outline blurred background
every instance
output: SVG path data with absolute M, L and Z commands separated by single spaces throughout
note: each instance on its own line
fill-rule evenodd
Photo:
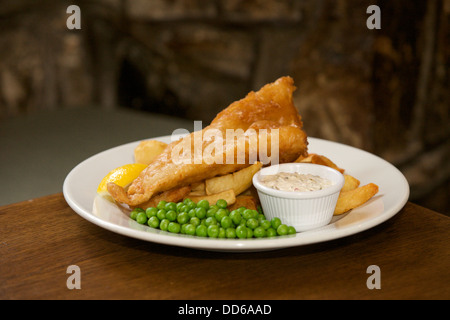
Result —
M 125 110 L 151 118 L 158 114 L 207 123 L 222 109 L 238 99 L 283 75 L 293 76 L 297 89 L 294 99 L 309 136 L 340 142 L 369 151 L 389 161 L 402 171 L 410 183 L 411 201 L 450 215 L 450 92 L 449 88 L 450 52 L 450 0 L 417 1 L 397 0 L 172 0 L 134 0 L 50 1 L 18 0 L 0 2 L 0 131 L 3 141 L 0 160 L 2 175 L 11 177 L 2 184 L 3 192 L 17 179 L 8 171 L 8 146 L 14 145 L 14 137 L 19 134 L 35 136 L 40 132 L 25 133 L 29 126 L 18 127 L 17 119 L 48 114 L 65 110 L 87 109 L 105 114 Z M 74 4 L 81 8 L 81 30 L 66 28 L 67 7 Z M 381 30 L 371 30 L 366 27 L 369 5 L 378 5 L 381 10 Z M 150 132 L 123 122 L 125 130 L 140 130 L 144 138 Z M 24 148 L 21 156 L 33 161 L 40 151 L 35 150 L 29 155 Z

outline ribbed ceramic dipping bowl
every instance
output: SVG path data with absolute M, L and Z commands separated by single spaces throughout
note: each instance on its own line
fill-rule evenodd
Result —
M 268 220 L 277 217 L 281 219 L 282 223 L 295 227 L 297 232 L 305 231 L 321 227 L 329 224 L 332 218 L 339 194 L 344 184 L 344 176 L 336 170 L 326 166 L 307 163 L 286 163 L 265 167 L 253 176 L 253 184 L 257 190 L 263 211 Z M 301 192 L 291 191 L 282 191 L 271 188 L 261 184 L 261 176 L 269 174 L 275 174 L 280 172 L 284 172 L 316 175 L 331 181 L 332 185 L 321 190 Z

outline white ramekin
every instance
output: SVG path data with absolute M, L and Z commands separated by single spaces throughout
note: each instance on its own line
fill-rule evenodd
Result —
M 284 163 L 263 168 L 253 176 L 253 184 L 257 190 L 263 211 L 268 220 L 277 217 L 281 219 L 282 223 L 295 227 L 297 232 L 305 231 L 320 227 L 329 224 L 332 218 L 338 197 L 344 183 L 344 178 L 343 174 L 331 168 L 326 166 L 307 163 Z M 279 172 L 297 172 L 303 174 L 311 174 L 316 175 L 331 181 L 332 185 L 321 190 L 304 192 L 299 192 L 281 191 L 265 186 L 260 183 L 260 176 L 267 174 L 275 174 Z

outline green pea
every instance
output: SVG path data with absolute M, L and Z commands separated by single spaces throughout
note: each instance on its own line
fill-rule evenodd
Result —
M 217 225 L 218 223 L 217 219 L 214 217 L 208 217 L 210 218 L 205 218 L 207 219 L 203 220 L 205 222 L 205 226 L 207 226 L 207 227 L 211 225 Z
M 153 228 L 158 228 L 160 223 L 160 220 L 155 216 L 151 216 L 148 220 L 147 222 L 148 226 L 152 227 Z
M 166 218 L 166 211 L 164 209 L 160 209 L 159 211 L 158 209 L 157 215 L 156 215 L 160 221 L 161 221 Z
M 153 217 L 151 216 L 156 216 L 158 209 L 155 207 L 150 207 L 146 209 L 146 214 L 148 218 Z
M 194 224 L 189 223 L 182 226 L 185 226 L 185 234 L 190 235 L 195 235 L 196 231 L 196 226 L 192 225 Z
M 157 209 L 164 209 L 167 202 L 163 200 L 159 202 L 157 206 Z
M 184 224 L 190 221 L 191 218 L 189 214 L 185 212 L 180 212 L 182 213 L 179 213 L 176 219 L 178 223 L 183 224 Z
M 223 227 L 219 227 L 219 233 L 218 238 L 226 238 L 226 231 Z
M 171 222 L 168 224 L 168 228 L 167 230 L 172 233 L 179 233 L 181 228 L 180 224 L 175 222 Z
M 202 200 L 200 200 L 197 204 L 197 208 L 204 208 L 206 212 L 208 210 L 210 206 L 208 201 L 204 199 Z
M 190 218 L 194 217 L 196 216 L 195 209 L 194 207 L 193 209 L 191 209 L 187 211 Z
M 245 210 L 247 210 L 247 208 L 245 207 L 240 207 L 237 209 L 236 210 L 242 215 Z
M 172 210 L 170 210 L 166 212 L 165 216 L 170 222 L 171 220 L 171 222 L 176 220 L 177 219 L 177 215 L 176 211 Z
M 277 236 L 277 232 L 274 228 L 270 227 L 266 230 L 266 236 L 269 237 L 275 237 Z
M 280 218 L 276 217 L 275 217 L 271 219 L 271 224 L 274 229 L 277 230 L 278 227 L 282 224 Z
M 258 213 L 256 219 L 259 221 L 266 220 L 266 217 L 262 214 Z
M 236 238 L 236 232 L 235 228 L 229 227 L 231 228 L 228 228 L 224 231 L 226 231 L 226 238 Z
M 268 220 L 264 220 L 266 219 L 262 220 L 259 222 L 260 226 L 264 228 L 266 230 L 271 227 L 271 222 Z
M 295 234 L 297 233 L 295 227 L 291 226 L 289 226 L 288 229 L 288 234 Z
M 190 224 L 196 227 L 197 226 L 201 224 L 201 220 L 200 219 L 196 217 L 192 217 L 191 219 L 190 217 L 189 224 Z
M 242 217 L 247 220 L 253 217 L 253 211 L 250 209 L 245 209 L 242 213 Z
M 168 226 L 170 222 L 168 219 L 162 219 L 160 222 L 159 228 L 161 229 L 159 230 L 166 231 L 167 231 L 168 227 Z
M 236 234 L 238 238 L 242 239 L 247 238 L 247 227 L 246 227 L 243 225 L 239 225 L 236 229 Z
M 209 237 L 213 238 L 217 238 L 219 235 L 219 229 L 220 229 L 218 225 L 209 225 L 207 229 L 207 233 Z
M 147 217 L 146 213 L 142 211 L 141 211 L 137 214 L 136 218 L 136 222 L 140 223 L 138 224 L 143 224 L 147 223 L 148 218 Z
M 220 208 L 224 209 L 227 208 L 228 205 L 226 200 L 222 199 L 218 199 L 220 200 L 217 200 L 216 205 Z
M 239 211 L 238 210 L 234 210 L 230 212 L 229 216 L 232 220 L 235 225 L 239 225 L 242 219 L 242 217 Z
M 131 219 L 136 220 L 136 218 L 139 212 L 139 210 L 133 209 L 130 213 L 130 217 Z
M 168 211 L 172 210 L 175 211 L 176 209 L 176 203 L 172 202 L 167 202 L 164 207 L 165 210 Z
M 186 205 L 192 202 L 194 202 L 189 198 L 185 198 L 183 201 L 184 204 Z
M 196 216 L 200 219 L 202 219 L 206 217 L 206 212 L 207 212 L 205 208 L 203 207 L 198 207 L 194 209 L 195 213 Z
M 259 222 L 255 218 L 251 218 L 247 220 L 246 225 L 248 228 L 253 229 L 253 230 L 259 226 Z
M 206 217 L 214 217 L 216 212 L 217 212 L 218 208 L 216 207 L 211 207 L 207 210 Z
M 177 203 L 176 204 L 176 210 L 177 212 L 181 212 L 183 207 L 185 207 L 185 204 L 183 202 L 179 202 Z
M 187 209 L 189 212 L 191 209 L 195 209 L 196 208 L 196 204 L 195 203 L 191 201 L 191 203 L 190 201 L 187 205 L 186 203 Z
M 224 216 L 220 221 L 221 226 L 226 229 L 231 227 L 233 223 L 232 219 L 228 216 Z
M 224 217 L 228 215 L 228 213 L 226 209 L 221 208 L 219 209 L 218 209 L 214 216 L 217 221 L 221 221 L 223 217 Z
M 253 232 L 255 237 L 257 238 L 261 238 L 266 236 L 266 231 L 263 227 L 259 226 L 257 227 L 253 230 Z
M 284 224 L 282 224 L 278 226 L 277 230 L 277 234 L 281 236 L 289 234 L 288 233 L 288 226 Z
M 249 228 L 245 228 L 247 229 L 247 238 L 252 238 L 253 236 L 253 230 Z
M 204 225 L 200 225 L 196 227 L 196 229 L 195 234 L 200 237 L 206 237 L 207 235 L 207 227 Z

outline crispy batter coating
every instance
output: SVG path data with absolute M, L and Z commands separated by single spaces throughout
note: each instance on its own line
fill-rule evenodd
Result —
M 181 187 L 216 176 L 236 171 L 248 166 L 256 159 L 260 161 L 261 154 L 260 141 L 266 141 L 267 153 L 269 157 L 275 155 L 276 147 L 278 151 L 278 163 L 294 162 L 299 156 L 307 154 L 307 136 L 302 128 L 302 120 L 293 103 L 292 94 L 295 89 L 292 78 L 288 77 L 282 77 L 272 83 L 266 85 L 256 92 L 251 92 L 244 98 L 235 102 L 219 113 L 209 126 L 205 127 L 201 132 L 194 132 L 177 141 L 171 143 L 140 175 L 127 190 L 113 183 L 108 184 L 108 191 L 117 202 L 135 206 L 148 202 L 153 196 L 177 187 Z M 244 139 L 225 139 L 230 129 L 244 133 Z M 178 156 L 185 153 L 184 163 L 180 163 Z M 194 150 L 201 150 L 203 156 L 199 159 Z M 223 148 L 216 148 L 219 144 Z M 265 165 L 269 163 L 262 161 Z M 217 138 L 221 136 L 223 140 Z

